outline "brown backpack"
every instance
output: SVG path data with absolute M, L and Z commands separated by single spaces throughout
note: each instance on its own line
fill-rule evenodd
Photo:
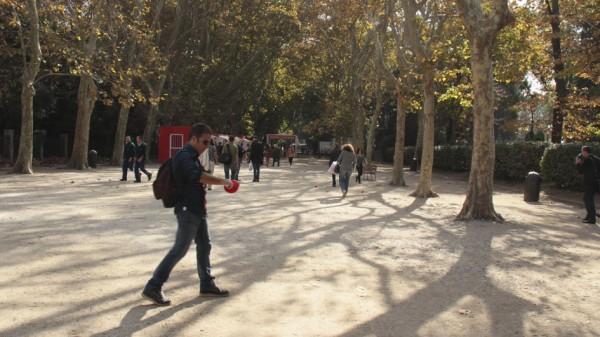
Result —
M 169 159 L 163 163 L 159 169 L 155 180 L 153 183 L 153 191 L 154 195 L 157 200 L 162 200 L 163 204 L 165 208 L 171 208 L 175 207 L 177 200 L 178 195 L 174 176 L 173 174 L 172 159 Z

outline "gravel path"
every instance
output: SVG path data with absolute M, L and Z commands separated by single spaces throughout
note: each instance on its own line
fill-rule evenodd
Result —
M 218 188 L 209 193 L 209 221 L 213 242 L 212 260 L 219 285 L 233 291 L 230 299 L 199 299 L 194 247 L 175 269 L 164 290 L 174 303 L 169 307 L 152 307 L 140 297 L 141 288 L 171 245 L 175 228 L 174 215 L 153 199 L 150 184 L 120 183 L 118 168 L 101 168 L 87 173 L 43 168 L 33 176 L 0 175 L 0 336 L 237 336 L 362 336 L 367 337 L 456 336 L 600 336 L 600 228 L 579 223 L 581 209 L 545 198 L 538 204 L 526 204 L 514 188 L 500 188 L 495 198 L 496 209 L 508 220 L 505 224 L 453 221 L 464 199 L 465 182 L 448 175 L 434 175 L 434 187 L 441 197 L 425 200 L 408 197 L 418 178 L 407 172 L 409 188 L 393 188 L 387 185 L 390 167 L 383 167 L 376 183 L 371 181 L 351 186 L 348 198 L 341 200 L 339 190 L 331 188 L 325 161 L 301 159 L 292 167 L 264 169 L 260 184 L 250 184 L 250 172 L 242 169 L 240 192 L 231 195 Z

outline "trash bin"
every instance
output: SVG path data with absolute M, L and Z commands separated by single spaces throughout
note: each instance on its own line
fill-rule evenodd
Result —
M 410 166 L 410 171 L 416 172 L 418 168 L 418 160 L 415 156 L 411 161 Z
M 539 198 L 541 189 L 541 185 L 542 179 L 539 173 L 532 171 L 526 176 L 525 184 L 524 201 L 529 202 L 535 202 L 539 201 Z
M 90 150 L 88 154 L 88 164 L 91 168 L 95 168 L 97 167 L 97 163 L 98 155 L 97 151 L 93 150 Z

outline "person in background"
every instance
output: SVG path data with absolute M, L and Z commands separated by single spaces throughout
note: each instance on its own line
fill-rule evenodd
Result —
M 241 166 L 244 161 L 244 157 L 246 156 L 246 150 L 243 145 L 243 140 L 240 139 L 238 145 L 237 144 L 238 154 L 238 164 L 237 168 L 236 175 L 235 179 L 239 181 L 241 181 L 241 179 L 239 177 L 239 173 L 241 169 Z
M 267 143 L 264 146 L 264 156 L 266 160 L 266 167 L 269 167 L 270 163 L 270 159 L 272 155 L 272 152 L 271 145 Z
M 332 163 L 337 160 L 339 156 L 341 151 L 340 146 L 339 144 L 336 144 L 332 150 L 330 152 L 330 158 L 328 167 L 331 167 Z M 332 174 L 332 187 L 336 187 L 336 174 Z
M 194 124 L 191 129 L 189 142 L 172 158 L 172 172 L 178 196 L 175 207 L 175 213 L 177 220 L 177 229 L 174 245 L 156 268 L 143 290 L 142 296 L 158 305 L 170 305 L 171 301 L 162 293 L 162 287 L 167 281 L 174 267 L 186 254 L 192 242 L 196 242 L 196 249 L 197 269 L 200 281 L 200 296 L 224 297 L 229 295 L 228 291 L 217 287 L 211 274 L 210 252 L 212 247 L 208 230 L 207 217 L 205 184 L 223 185 L 231 189 L 232 185 L 231 180 L 220 179 L 207 174 L 197 159 L 209 146 L 212 131 L 206 124 Z
M 264 148 L 263 144 L 258 140 L 258 137 L 254 137 L 251 145 L 250 146 L 250 161 L 252 162 L 252 166 L 254 175 L 253 182 L 260 182 L 260 166 L 263 164 Z
M 348 191 L 350 183 L 350 178 L 356 164 L 356 157 L 353 146 L 350 144 L 346 144 L 342 146 L 342 150 L 337 160 L 338 164 L 340 168 L 339 172 L 340 178 L 340 187 L 344 198 Z
M 287 152 L 288 162 L 289 160 L 289 165 L 292 166 L 294 158 L 296 155 L 295 147 L 294 145 L 290 145 L 288 148 Z
M 359 148 L 356 152 L 356 169 L 357 171 L 356 182 L 360 184 L 362 183 L 361 179 L 362 177 L 364 166 L 366 166 L 366 159 L 362 154 L 360 149 Z
M 273 156 L 273 168 L 275 165 L 276 162 L 278 167 L 280 166 L 280 161 L 282 153 L 281 146 L 280 148 L 279 144 L 275 144 L 273 147 L 273 152 L 272 150 Z
M 238 150 L 236 145 L 234 144 L 235 140 L 235 136 L 229 136 L 229 142 L 224 145 L 222 151 L 221 158 L 225 158 L 226 153 L 230 159 L 228 162 L 223 162 L 224 166 L 225 178 L 228 179 L 231 177 L 231 179 L 236 179 L 236 167 L 239 172 L 239 163 Z
M 152 173 L 148 172 L 145 168 L 146 153 L 147 147 L 143 141 L 141 136 L 137 136 L 136 139 L 137 144 L 136 148 L 135 163 L 135 183 L 141 183 L 141 175 L 140 171 L 144 173 L 147 177 L 149 182 L 152 178 Z
M 584 223 L 595 224 L 596 221 L 595 195 L 599 190 L 598 179 L 600 176 L 599 172 L 600 164 L 600 158 L 593 155 L 590 146 L 583 146 L 580 154 L 576 158 L 576 165 L 577 169 L 583 176 L 583 186 L 584 194 L 583 198 L 586 210 L 586 216 L 583 220 Z
M 230 142 L 232 146 L 233 152 L 231 169 L 232 179 L 239 180 L 239 173 L 241 164 L 239 150 L 239 145 L 235 137 L 234 136 L 230 136 Z
M 213 139 L 211 139 L 210 144 L 208 148 L 205 152 L 207 153 L 208 159 L 208 166 L 206 166 L 202 165 L 207 169 L 207 173 L 212 176 L 214 173 L 215 166 L 217 165 L 218 161 L 217 149 L 216 147 Z M 208 190 L 212 190 L 212 185 L 208 184 L 207 187 Z
M 124 147 L 122 167 L 122 179 L 119 181 L 127 181 L 128 170 L 133 170 L 133 167 L 136 154 L 136 150 L 135 145 L 132 141 L 131 136 L 125 136 Z

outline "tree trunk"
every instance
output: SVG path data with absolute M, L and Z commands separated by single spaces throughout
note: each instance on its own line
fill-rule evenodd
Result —
M 435 101 L 434 84 L 434 79 L 435 73 L 432 65 L 423 65 L 423 95 L 424 99 L 422 128 L 423 132 L 422 141 L 421 169 L 420 170 L 419 183 L 415 191 L 410 195 L 416 197 L 425 198 L 438 196 L 432 189 L 432 178 L 434 147 L 434 105 Z
M 552 5 L 547 2 L 548 6 L 548 10 L 550 17 L 550 22 L 552 30 L 552 36 L 551 40 L 553 61 L 554 61 L 554 75 L 556 96 L 556 100 L 553 107 L 552 124 L 552 130 L 551 139 L 552 143 L 561 143 L 563 130 L 564 112 L 568 93 L 567 86 L 567 82 L 564 76 L 564 62 L 562 58 L 561 42 L 560 13 L 559 0 L 552 0 Z
M 129 113 L 130 111 L 130 106 L 127 104 L 122 104 L 120 108 L 118 120 L 117 127 L 115 134 L 115 139 L 114 143 L 112 156 L 111 160 L 111 164 L 119 167 L 122 163 L 124 147 L 124 141 L 126 134 Z
M 494 93 L 493 88 L 494 82 L 493 78 L 491 52 L 493 39 L 479 37 L 471 39 L 471 63 L 474 94 L 473 113 L 473 145 L 471 166 L 466 199 L 457 219 L 461 220 L 480 219 L 499 221 L 503 221 L 502 215 L 497 214 L 494 208 L 493 201 L 495 153 L 494 132 Z
M 78 103 L 77 118 L 74 139 L 72 155 L 68 166 L 72 168 L 82 170 L 88 168 L 88 156 L 89 136 L 91 117 L 98 93 L 97 88 L 91 75 L 87 74 L 81 74 L 80 79 L 77 101 Z
M 145 126 L 143 134 L 143 139 L 147 146 L 146 155 L 145 153 L 145 157 L 149 162 L 150 156 L 149 155 L 151 151 L 153 141 L 159 108 L 158 103 L 156 104 L 152 104 L 149 109 Z
M 382 94 L 382 89 L 380 86 L 380 81 L 378 76 L 377 81 L 377 86 L 376 103 L 375 110 L 369 121 L 369 126 L 367 135 L 367 139 L 366 156 L 367 162 L 371 163 L 373 159 L 374 155 L 373 153 L 374 149 L 375 135 L 376 130 L 378 121 L 381 114 L 382 105 L 383 101 Z
M 32 174 L 33 144 L 33 99 L 35 95 L 35 90 L 34 83 L 38 73 L 42 56 L 39 39 L 39 20 L 36 0 L 28 0 L 28 15 L 30 23 L 29 31 L 30 35 L 29 46 L 23 45 L 21 46 L 24 58 L 22 82 L 21 101 L 21 125 L 18 156 L 12 170 L 15 173 Z M 28 63 L 26 53 L 29 48 L 31 52 Z
M 364 134 L 365 130 L 365 123 L 366 115 L 361 103 L 360 104 L 360 100 L 356 99 L 354 106 L 354 113 L 352 114 L 353 118 L 352 135 L 352 140 L 355 150 L 364 150 L 365 136 Z
M 420 166 L 421 161 L 422 147 L 423 143 L 424 119 L 423 112 L 418 110 L 417 115 L 417 137 L 415 146 L 414 157 L 418 162 L 418 166 Z
M 406 186 L 403 173 L 404 167 L 405 130 L 406 112 L 402 95 L 402 91 L 398 82 L 396 91 L 397 93 L 397 102 L 396 131 L 394 161 L 391 185 L 398 186 Z

